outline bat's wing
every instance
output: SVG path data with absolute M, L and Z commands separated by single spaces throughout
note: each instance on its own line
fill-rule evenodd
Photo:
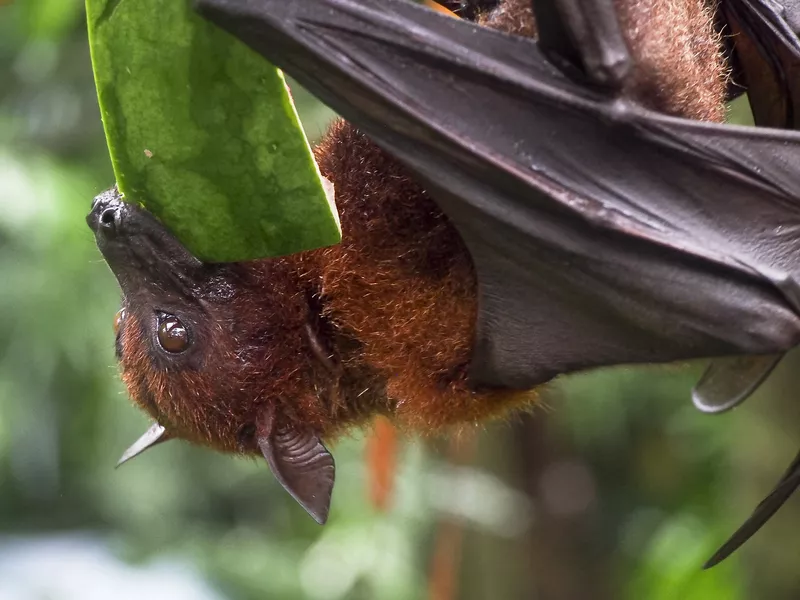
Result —
M 727 0 L 718 4 L 719 15 L 734 67 L 734 81 L 747 89 L 755 123 L 762 126 L 800 129 L 800 39 L 796 36 L 800 28 L 800 0 Z M 783 356 L 777 355 L 758 357 L 737 357 L 715 360 L 693 391 L 693 400 L 696 407 L 704 412 L 717 413 L 731 409 L 749 396 L 770 373 Z
M 566 372 L 607 364 L 671 361 L 703 356 L 780 353 L 800 342 L 800 197 L 800 135 L 784 131 L 713 125 L 666 117 L 570 79 L 548 61 L 533 41 L 505 35 L 437 14 L 403 0 L 199 0 L 200 12 L 256 49 L 416 171 L 463 236 L 477 265 L 480 299 L 476 346 L 471 374 L 476 385 L 527 388 Z
M 738 82 L 747 84 L 756 124 L 766 126 L 796 128 L 800 123 L 800 112 L 795 113 L 795 103 L 800 100 L 800 41 L 795 34 L 800 26 L 800 0 L 731 0 L 718 4 L 718 19 L 725 21 L 728 35 L 725 39 Z M 558 64 L 565 64 L 567 69 L 577 69 L 587 82 L 614 91 L 621 91 L 633 62 L 621 34 L 613 0 L 533 0 L 539 29 L 543 32 L 537 45 Z M 782 354 L 756 356 L 735 356 L 715 359 L 693 390 L 692 399 L 698 409 L 707 413 L 719 413 L 732 409 L 752 394 L 769 375 L 782 358 Z
M 734 80 L 747 89 L 755 123 L 762 126 L 800 129 L 800 40 L 796 34 L 800 29 L 800 0 L 728 0 L 717 5 L 734 67 Z M 734 407 L 749 396 L 770 373 L 780 360 L 781 355 L 761 357 L 719 359 L 714 361 L 693 392 L 693 401 L 700 410 L 711 413 L 722 412 Z
M 800 34 L 800 0 L 726 0 L 718 5 L 727 26 L 725 33 L 732 37 L 739 68 L 738 76 L 746 88 L 756 124 L 772 127 L 800 128 Z
M 537 22 L 542 33 L 537 41 L 538 46 L 558 64 L 562 64 L 567 72 L 576 69 L 587 82 L 621 94 L 633 62 L 620 31 L 613 0 L 533 0 Z M 797 40 L 786 32 L 790 31 L 783 17 L 783 8 L 772 4 L 760 5 L 757 0 L 733 0 L 720 5 L 717 17 L 724 20 L 726 15 L 732 19 L 728 29 L 736 28 L 740 35 L 723 38 L 728 46 L 727 50 L 737 76 L 743 81 L 749 72 L 756 84 L 750 89 L 750 98 L 762 112 L 756 111 L 758 125 L 784 127 L 792 117 L 791 95 L 795 85 L 778 77 L 797 65 Z M 692 399 L 697 409 L 707 413 L 719 413 L 732 409 L 751 395 L 769 375 L 782 358 L 782 354 L 726 357 L 714 359 L 692 392 Z M 775 78 L 766 77 L 768 85 L 758 85 L 763 74 L 775 71 Z M 765 38 L 741 36 L 742 17 L 748 36 L 764 34 Z M 772 60 L 774 71 L 768 71 L 763 63 L 768 58 Z M 745 69 L 736 59 L 741 54 Z M 800 7 L 800 0 L 781 0 L 785 2 L 796 2 Z M 754 52 L 757 44 L 760 51 L 764 56 Z M 776 122 L 767 122 L 771 116 Z

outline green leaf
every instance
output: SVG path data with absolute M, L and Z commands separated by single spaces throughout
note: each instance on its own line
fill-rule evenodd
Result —
M 281 72 L 230 35 L 205 22 L 191 11 L 190 0 L 86 0 L 90 44 L 100 107 L 118 187 L 128 201 L 141 203 L 161 220 L 197 257 L 210 261 L 236 261 L 285 254 L 337 243 L 342 239 L 332 195 L 326 192 Z

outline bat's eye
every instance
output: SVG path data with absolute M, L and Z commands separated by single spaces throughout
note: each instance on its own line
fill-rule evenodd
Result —
M 159 343 L 164 350 L 170 353 L 180 353 L 186 350 L 189 345 L 189 332 L 178 318 L 172 315 L 163 314 L 159 319 L 157 336 Z
M 113 325 L 114 335 L 118 335 L 121 324 L 125 316 L 125 309 L 120 309 L 116 314 L 114 318 Z

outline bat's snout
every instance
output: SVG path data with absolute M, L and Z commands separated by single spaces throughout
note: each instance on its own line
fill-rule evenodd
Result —
M 145 216 L 136 213 L 146 213 L 140 207 L 123 201 L 116 188 L 111 188 L 92 199 L 92 209 L 86 217 L 86 223 L 94 233 L 97 238 L 98 243 L 114 239 L 125 233 L 136 220 L 146 220 Z M 134 231 L 127 231 L 130 235 Z
M 122 227 L 124 215 L 123 202 L 107 193 L 104 193 L 94 199 L 92 205 L 92 210 L 87 216 L 87 223 L 96 235 L 101 235 L 109 237 L 115 237 Z
M 126 293 L 136 291 L 155 284 L 159 289 L 174 288 L 184 289 L 184 283 L 194 281 L 194 276 L 202 276 L 202 263 L 187 250 L 178 239 L 149 212 L 136 204 L 124 201 L 115 187 L 95 197 L 91 210 L 85 220 L 94 233 L 98 247 Z M 178 272 L 182 276 L 176 278 Z
M 136 251 L 137 247 L 146 246 L 156 249 L 156 254 L 166 260 L 177 255 L 182 257 L 188 253 L 176 238 L 148 211 L 136 204 L 124 201 L 116 188 L 112 188 L 93 198 L 91 210 L 86 218 L 87 223 L 94 233 L 99 247 L 108 260 L 111 254 L 122 252 L 127 253 Z

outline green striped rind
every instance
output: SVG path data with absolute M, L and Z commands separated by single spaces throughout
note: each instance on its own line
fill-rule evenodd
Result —
M 323 190 L 321 178 L 281 73 L 236 39 L 199 18 L 190 9 L 188 0 L 86 0 L 90 44 L 101 113 L 118 187 L 128 201 L 140 203 L 157 216 L 197 257 L 209 261 L 228 262 L 280 255 L 337 243 L 341 237 L 335 205 Z

